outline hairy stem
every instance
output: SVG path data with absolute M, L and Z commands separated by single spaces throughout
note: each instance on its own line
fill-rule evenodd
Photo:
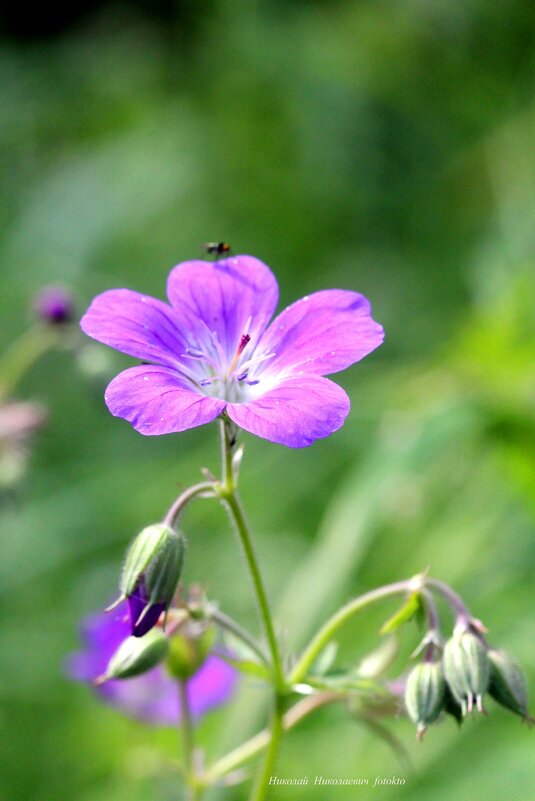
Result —
M 239 639 L 252 651 L 259 657 L 264 664 L 268 664 L 268 659 L 264 651 L 253 636 L 236 621 L 218 609 L 210 610 L 209 617 L 221 628 L 227 630 Z
M 470 620 L 472 616 L 471 616 L 470 612 L 460 596 L 444 582 L 438 579 L 428 578 L 425 582 L 429 589 L 434 590 L 441 595 L 447 602 L 456 616 Z
M 200 797 L 200 790 L 196 781 L 194 761 L 194 731 L 187 689 L 187 682 L 179 679 L 178 684 L 180 707 L 180 724 L 182 743 L 182 758 L 183 768 L 186 780 L 188 796 L 188 801 L 197 801 Z
M 223 483 L 219 491 L 219 496 L 226 507 L 229 513 L 241 543 L 252 581 L 271 657 L 274 684 L 278 692 L 282 692 L 285 688 L 285 683 L 279 647 L 275 632 L 274 625 L 266 592 L 249 530 L 237 492 L 232 472 L 232 444 L 225 420 L 221 425 L 222 439 L 223 471 Z
M 171 528 L 176 528 L 179 518 L 181 514 L 190 501 L 203 494 L 214 493 L 214 483 L 208 481 L 199 483 L 190 487 L 182 493 L 178 497 L 170 507 L 165 517 L 163 522 Z
M 274 699 L 274 704 L 267 748 L 263 764 L 257 774 L 250 796 L 250 801 L 264 801 L 268 790 L 270 777 L 274 774 L 275 766 L 280 744 L 284 729 L 283 725 L 282 708 L 282 700 L 281 696 L 276 695 Z

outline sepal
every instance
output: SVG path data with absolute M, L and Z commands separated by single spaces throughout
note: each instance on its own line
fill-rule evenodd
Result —
M 472 711 L 475 705 L 479 712 L 485 712 L 483 705 L 483 697 L 489 687 L 490 673 L 490 663 L 486 646 L 478 635 L 469 629 L 463 628 L 455 631 L 451 639 L 446 642 L 443 655 L 444 675 L 454 698 L 461 707 L 463 716 Z
M 104 674 L 95 680 L 95 684 L 99 686 L 111 679 L 126 679 L 146 673 L 164 660 L 168 651 L 168 640 L 161 630 L 153 629 L 140 638 L 132 636 L 125 639 L 111 658 Z
M 435 721 L 444 707 L 446 684 L 441 663 L 437 661 L 423 662 L 416 665 L 408 676 L 405 691 L 405 705 L 409 716 L 417 728 L 416 739 L 422 739 L 428 726 Z

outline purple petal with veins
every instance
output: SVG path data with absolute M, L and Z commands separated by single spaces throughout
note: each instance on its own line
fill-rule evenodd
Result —
M 127 290 L 112 290 L 96 297 L 80 324 L 90 337 L 151 364 L 126 369 L 110 383 L 104 399 L 113 415 L 126 419 L 143 435 L 157 435 L 176 432 L 211 422 L 226 410 L 234 422 L 251 433 L 291 447 L 304 447 L 340 428 L 349 411 L 349 402 L 345 393 L 323 377 L 349 367 L 379 346 L 384 336 L 382 327 L 372 319 L 369 301 L 360 294 L 345 290 L 324 290 L 305 297 L 286 308 L 270 324 L 278 299 L 277 282 L 267 266 L 251 256 L 236 256 L 215 262 L 189 261 L 174 267 L 167 282 L 170 304 Z

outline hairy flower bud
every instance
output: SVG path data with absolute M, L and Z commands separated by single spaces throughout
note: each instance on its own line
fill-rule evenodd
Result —
M 166 611 L 174 596 L 180 577 L 184 560 L 185 542 L 183 535 L 163 523 L 152 525 L 144 529 L 135 539 L 128 551 L 120 583 L 121 598 L 128 598 L 133 635 L 140 637 L 154 626 L 162 613 Z
M 435 721 L 443 708 L 446 685 L 444 678 L 441 662 L 424 662 L 416 665 L 408 676 L 405 691 L 405 704 L 410 718 L 417 726 L 417 739 L 422 739 L 429 724 Z
M 166 657 L 169 647 L 168 639 L 160 630 L 154 629 L 140 638 L 132 636 L 125 639 L 111 658 L 104 675 L 95 680 L 95 684 L 100 685 L 111 679 L 125 679 L 140 675 L 147 672 L 161 662 Z
M 455 631 L 452 638 L 445 644 L 443 656 L 444 674 L 452 694 L 461 707 L 463 716 L 468 712 L 472 712 L 474 704 L 480 712 L 484 712 L 483 703 L 483 697 L 488 688 L 490 677 L 490 664 L 486 647 L 478 635 L 465 627 Z
M 489 650 L 488 655 L 490 662 L 490 674 L 489 693 L 498 703 L 527 720 L 531 720 L 527 706 L 527 685 L 523 671 L 514 659 L 505 650 Z

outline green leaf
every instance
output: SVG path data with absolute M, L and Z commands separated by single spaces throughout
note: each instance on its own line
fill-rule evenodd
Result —
M 391 633 L 396 630 L 402 625 L 412 619 L 420 611 L 421 605 L 420 597 L 419 593 L 415 592 L 408 596 L 406 600 L 402 606 L 384 623 L 380 629 L 380 634 L 382 635 Z

